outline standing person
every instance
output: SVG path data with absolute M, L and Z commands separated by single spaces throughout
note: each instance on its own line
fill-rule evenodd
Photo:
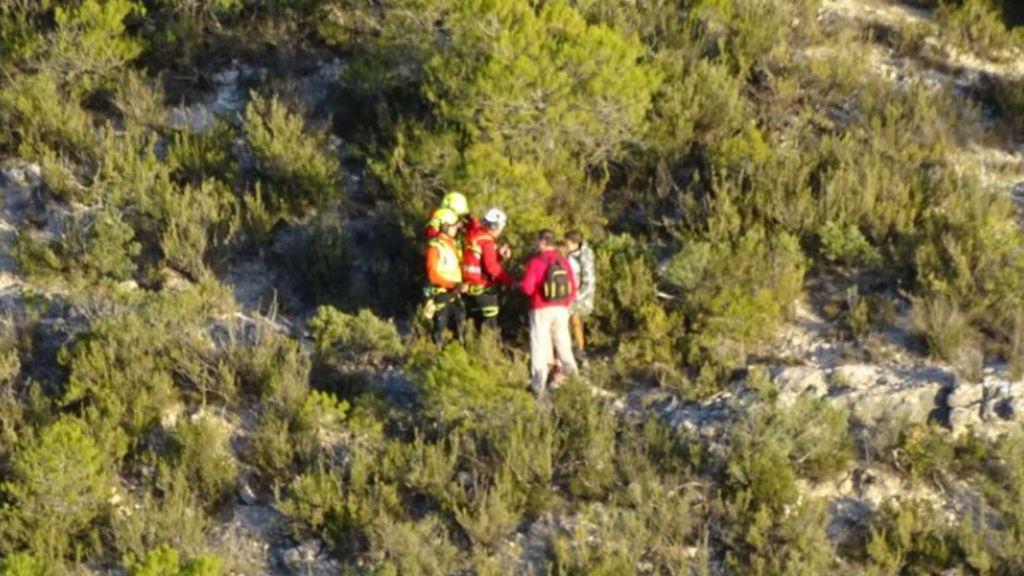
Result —
M 594 254 L 590 247 L 585 243 L 582 233 L 576 229 L 566 234 L 566 240 L 569 251 L 569 258 L 577 283 L 577 293 L 570 310 L 570 323 L 573 334 L 576 354 L 582 356 L 585 346 L 584 321 L 593 311 L 596 288 L 596 272 Z
M 569 261 L 559 254 L 553 232 L 549 230 L 541 230 L 536 237 L 537 255 L 528 262 L 521 284 L 522 292 L 530 299 L 530 349 L 531 389 L 539 396 L 546 392 L 547 381 L 553 356 L 557 355 L 564 373 L 570 375 L 578 371 L 573 355 L 569 324 L 569 308 L 575 294 L 575 281 Z
M 432 239 L 440 233 L 441 220 L 450 218 L 450 214 L 454 214 L 457 220 L 462 221 L 469 219 L 470 212 L 467 199 L 464 195 L 458 192 L 452 192 L 445 195 L 440 206 L 432 212 L 425 230 L 425 236 L 427 240 Z M 457 237 L 452 236 L 453 240 Z
M 461 297 L 466 288 L 462 276 L 460 253 L 454 238 L 459 228 L 459 219 L 451 211 L 439 219 L 439 233 L 429 241 L 426 253 L 426 269 L 429 285 L 430 301 L 427 305 L 434 317 L 433 340 L 437 346 L 443 346 L 445 339 L 445 332 L 453 325 L 457 339 L 462 342 L 465 322 L 465 309 Z
M 497 290 L 501 286 L 512 286 L 515 280 L 503 269 L 502 260 L 507 259 L 511 253 L 507 245 L 497 246 L 497 240 L 506 228 L 508 220 L 507 215 L 498 208 L 491 208 L 484 215 L 481 223 L 467 232 L 463 256 L 463 279 L 467 285 L 467 294 L 470 303 L 469 312 L 479 328 L 485 325 L 493 329 L 497 328 L 497 320 L 500 310 Z

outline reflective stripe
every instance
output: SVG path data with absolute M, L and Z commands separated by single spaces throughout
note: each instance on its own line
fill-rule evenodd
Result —
M 449 282 L 458 283 L 462 281 L 462 272 L 457 250 L 455 247 L 440 239 L 436 238 L 430 241 L 429 245 L 437 249 L 439 257 L 434 272 L 443 279 Z

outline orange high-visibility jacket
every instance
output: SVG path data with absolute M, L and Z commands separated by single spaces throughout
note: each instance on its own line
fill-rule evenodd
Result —
M 440 234 L 431 239 L 428 245 L 426 255 L 426 269 L 428 280 L 431 285 L 450 290 L 462 281 L 462 272 L 458 249 L 454 240 L 446 235 Z

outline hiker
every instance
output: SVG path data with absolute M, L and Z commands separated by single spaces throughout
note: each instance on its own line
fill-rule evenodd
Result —
M 576 356 L 582 357 L 585 345 L 584 320 L 593 312 L 596 287 L 596 274 L 594 254 L 590 247 L 585 243 L 583 235 L 580 231 L 574 230 L 566 233 L 566 241 L 569 252 L 568 256 L 577 284 L 577 291 L 570 310 L 570 324 L 574 340 Z
M 553 231 L 543 230 L 537 234 L 536 243 L 538 254 L 528 262 L 521 284 L 522 292 L 530 299 L 530 358 L 531 388 L 536 395 L 540 396 L 546 392 L 550 365 L 555 355 L 561 364 L 560 369 L 563 374 L 570 375 L 577 373 L 577 366 L 573 355 L 569 324 L 569 309 L 575 294 L 575 281 L 569 261 L 558 253 Z
M 442 200 L 441 206 L 436 209 L 431 215 L 426 228 L 425 235 L 428 240 L 432 239 L 438 235 L 440 231 L 440 223 L 442 218 L 450 218 L 449 214 L 454 214 L 460 225 L 469 218 L 469 211 L 468 202 L 465 196 L 458 192 L 452 192 L 445 195 Z M 451 238 L 457 239 L 455 235 Z
M 449 210 L 440 216 L 438 222 L 438 234 L 429 241 L 426 253 L 426 269 L 429 285 L 427 289 L 429 298 L 426 310 L 427 317 L 432 316 L 434 321 L 433 334 L 434 343 L 439 347 L 443 345 L 449 325 L 453 325 L 456 337 L 461 342 L 463 338 L 465 319 L 465 309 L 460 295 L 467 289 L 463 282 L 460 255 L 455 239 L 459 226 L 459 221 L 454 212 Z
M 498 298 L 498 287 L 503 286 L 512 286 L 515 280 L 503 269 L 502 261 L 510 257 L 511 252 L 507 244 L 497 247 L 497 240 L 506 228 L 508 220 L 507 215 L 500 208 L 490 208 L 484 215 L 480 223 L 470 228 L 466 235 L 462 267 L 463 279 L 467 286 L 467 294 L 469 301 L 469 312 L 478 329 L 485 325 L 493 329 L 498 329 L 497 320 L 500 310 Z

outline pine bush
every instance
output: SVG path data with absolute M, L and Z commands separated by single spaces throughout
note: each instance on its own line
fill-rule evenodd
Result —
M 95 534 L 93 530 L 108 512 L 110 499 L 114 489 L 114 472 L 111 459 L 90 436 L 86 425 L 74 417 L 63 417 L 40 432 L 39 436 L 21 448 L 12 458 L 10 479 L 1 485 L 5 503 L 0 510 L 4 526 L 0 531 L 7 554 L 26 547 L 46 566 L 71 554 Z

